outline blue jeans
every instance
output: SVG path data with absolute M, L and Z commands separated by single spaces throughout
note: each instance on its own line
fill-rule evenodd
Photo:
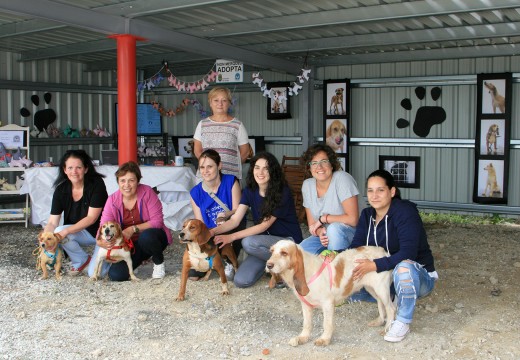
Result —
M 67 235 L 68 241 L 62 244 L 64 250 L 68 255 L 70 259 L 72 267 L 77 269 L 81 267 L 88 259 L 88 255 L 83 248 L 87 246 L 92 246 L 96 244 L 95 238 L 86 230 L 81 230 L 79 232 Z M 53 231 L 57 233 L 68 227 L 73 225 L 63 225 L 58 227 Z
M 242 239 L 242 245 L 243 249 L 248 255 L 244 261 L 240 265 L 234 277 L 234 285 L 240 288 L 245 288 L 254 285 L 262 276 L 265 272 L 265 266 L 271 255 L 270 251 L 270 247 L 280 240 L 283 239 L 293 239 L 289 237 L 282 237 L 270 235 L 253 235 Z
M 326 233 L 329 241 L 327 248 L 322 245 L 318 236 L 311 236 L 301 242 L 300 245 L 304 250 L 313 254 L 318 255 L 324 250 L 330 250 L 341 251 L 347 249 L 351 243 L 355 233 L 355 228 L 340 222 L 336 222 L 328 225 L 326 229 Z
M 391 286 L 391 294 L 397 293 L 397 310 L 396 319 L 404 323 L 411 323 L 417 299 L 424 297 L 430 294 L 434 287 L 435 281 L 421 265 L 412 261 L 402 261 L 393 270 L 393 286 Z M 349 298 L 350 301 L 360 301 L 377 302 L 363 287 L 361 290 L 353 294 Z M 399 269 L 404 269 L 404 272 L 399 273 Z

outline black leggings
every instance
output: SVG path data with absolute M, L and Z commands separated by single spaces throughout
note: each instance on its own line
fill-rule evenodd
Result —
M 134 248 L 131 256 L 134 270 L 147 259 L 152 258 L 153 263 L 158 265 L 164 262 L 164 257 L 163 252 L 166 248 L 168 244 L 167 237 L 163 229 L 152 228 L 145 230 L 140 234 L 138 240 L 134 244 Z M 129 280 L 129 274 L 126 262 L 122 261 L 111 265 L 108 274 L 109 278 L 113 281 L 125 281 Z

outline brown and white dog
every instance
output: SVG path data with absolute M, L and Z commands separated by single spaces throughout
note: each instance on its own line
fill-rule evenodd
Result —
M 330 115 L 341 115 L 345 113 L 343 105 L 343 98 L 344 88 L 337 88 L 335 91 L 335 95 L 332 96 L 329 111 Z M 339 107 L 341 107 L 341 112 L 339 111 Z
M 97 256 L 95 260 L 93 276 L 91 276 L 91 280 L 96 280 L 100 277 L 103 261 L 116 263 L 124 260 L 128 267 L 130 278 L 133 281 L 140 281 L 135 275 L 133 271 L 133 265 L 131 257 L 131 247 L 128 242 L 126 242 L 122 234 L 122 230 L 119 223 L 113 221 L 109 221 L 101 225 L 98 236 L 98 240 L 111 241 L 115 240 L 114 246 L 110 249 L 106 249 L 102 247 L 99 247 Z
M 280 240 L 271 247 L 271 256 L 266 265 L 266 271 L 282 278 L 288 287 L 292 289 L 301 302 L 303 317 L 303 328 L 301 333 L 289 341 L 289 345 L 296 346 L 307 342 L 312 331 L 312 312 L 314 307 L 321 307 L 323 312 L 323 334 L 313 343 L 318 346 L 325 346 L 329 344 L 334 330 L 334 314 L 335 306 L 343 302 L 348 296 L 364 287 L 377 300 L 379 316 L 367 325 L 372 326 L 382 326 L 386 320 L 385 330 L 388 330 L 395 315 L 395 309 L 390 296 L 391 275 L 390 271 L 366 273 L 361 279 L 354 281 L 352 277 L 352 273 L 357 264 L 355 259 L 373 259 L 387 256 L 382 247 L 366 246 L 345 251 L 336 256 L 331 262 L 323 260 L 319 257 L 306 252 L 298 245 L 289 240 Z
M 495 155 L 497 152 L 497 142 L 499 135 L 499 126 L 496 124 L 491 124 L 486 135 L 486 146 L 487 154 L 491 154 L 494 150 Z
M 40 246 L 38 258 L 37 267 L 41 269 L 43 274 L 41 278 L 42 280 L 48 278 L 48 266 L 54 268 L 56 279 L 61 281 L 61 270 L 63 257 L 64 255 L 63 250 L 60 245 L 62 238 L 58 233 L 48 232 L 43 232 L 43 231 L 38 234 L 39 248 Z
M 221 283 L 222 295 L 229 295 L 229 291 L 225 274 L 222 258 L 227 258 L 231 263 L 236 271 L 238 268 L 238 262 L 231 244 L 227 244 L 221 250 L 215 244 L 208 228 L 202 221 L 195 219 L 189 219 L 184 222 L 183 228 L 179 234 L 180 243 L 187 245 L 183 256 L 181 282 L 179 292 L 176 301 L 182 301 L 185 299 L 186 287 L 189 270 L 192 269 L 207 273 L 202 280 L 208 280 L 212 269 L 216 270 L 220 277 Z
M 499 94 L 497 89 L 495 85 L 492 83 L 488 82 L 484 82 L 484 86 L 488 89 L 490 94 L 491 94 L 491 97 L 493 112 L 496 113 L 497 108 L 503 113 L 505 113 L 505 97 Z
M 346 152 L 345 144 L 346 132 L 346 126 L 342 121 L 338 120 L 334 120 L 329 125 L 326 130 L 326 144 L 330 146 L 335 152 Z

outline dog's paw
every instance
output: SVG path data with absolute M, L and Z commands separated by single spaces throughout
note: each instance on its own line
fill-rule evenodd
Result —
M 321 337 L 316 340 L 315 340 L 314 344 L 317 346 L 326 346 L 330 344 L 330 338 L 325 338 Z
M 184 301 L 185 300 L 185 296 L 178 296 L 175 300 L 179 302 L 180 301 Z
M 288 343 L 292 346 L 295 347 L 299 345 L 304 344 L 307 342 L 308 342 L 308 337 L 296 336 L 298 337 L 291 338 Z
M 376 327 L 383 326 L 385 323 L 384 319 L 383 319 L 379 317 L 369 322 L 368 325 L 370 327 Z
M 221 295 L 230 295 L 230 294 L 229 290 L 223 290 L 222 292 L 221 290 Z
M 98 277 L 97 276 L 93 276 L 88 279 L 91 281 L 97 281 L 98 279 Z
M 131 281 L 137 281 L 138 282 L 142 280 L 138 278 L 134 275 L 135 276 L 131 276 Z

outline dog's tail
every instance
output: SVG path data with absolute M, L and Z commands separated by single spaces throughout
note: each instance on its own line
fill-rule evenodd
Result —
M 37 270 L 41 269 L 41 259 L 40 255 L 42 251 L 42 250 L 41 246 L 37 246 L 37 248 L 33 250 L 32 255 L 35 256 L 36 256 L 36 268 Z

